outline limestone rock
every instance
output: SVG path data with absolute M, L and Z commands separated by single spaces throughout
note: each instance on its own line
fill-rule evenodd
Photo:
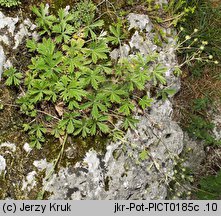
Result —
M 2 46 L 0 44 L 0 81 L 1 79 L 1 75 L 3 72 L 3 66 L 5 62 L 5 56 L 4 51 Z
M 0 155 L 0 174 L 1 176 L 2 172 L 4 172 L 6 168 L 6 161 L 4 157 Z
M 29 19 L 24 19 L 24 21 L 20 22 L 19 21 L 19 17 L 9 17 L 5 16 L 0 10 L 0 79 L 1 81 L 1 76 L 3 72 L 3 69 L 7 68 L 13 65 L 12 64 L 10 60 L 11 59 L 13 59 L 13 51 L 17 49 L 19 45 L 23 42 L 25 37 L 30 36 L 31 36 L 36 39 L 38 37 L 34 31 L 36 27 Z M 10 53 L 10 59 L 6 59 L 6 53 Z M 2 44 L 4 44 L 4 50 L 2 45 Z M 1 35 L 2 33 L 3 31 L 3 35 Z
M 160 102 L 155 104 L 151 110 L 142 117 L 138 116 L 140 121 L 135 131 L 128 131 L 125 137 L 127 140 L 126 144 L 121 142 L 115 143 L 111 143 L 107 146 L 105 155 L 100 154 L 92 150 L 87 153 L 83 161 L 78 163 L 74 167 L 62 168 L 57 175 L 55 174 L 45 189 L 53 193 L 50 199 L 165 199 L 167 193 L 166 186 L 173 175 L 173 166 L 174 157 L 181 153 L 183 146 L 183 132 L 177 124 L 170 119 L 172 107 L 170 101 Z M 147 158 L 141 158 L 141 153 L 147 151 Z

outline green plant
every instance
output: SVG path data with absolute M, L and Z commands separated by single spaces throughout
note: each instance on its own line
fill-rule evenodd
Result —
M 4 76 L 8 77 L 5 83 L 5 84 L 9 86 L 13 85 L 18 86 L 21 82 L 22 77 L 23 77 L 22 73 L 18 72 L 17 71 L 16 69 L 12 67 L 13 68 L 10 68 L 4 71 Z
M 188 5 L 188 1 L 184 0 L 170 0 L 169 3 L 164 5 L 164 11 L 167 15 L 169 18 L 165 20 L 161 21 L 163 22 L 167 22 L 169 21 L 171 22 L 170 25 L 174 25 L 176 27 L 179 22 L 184 22 L 189 15 L 189 14 L 193 14 L 195 10 L 195 8 L 194 4 Z
M 188 0 L 182 5 L 185 7 L 194 7 L 194 13 L 188 13 L 188 16 L 185 16 L 185 21 L 179 19 L 177 23 L 177 28 L 179 41 L 184 41 L 178 53 L 178 58 L 181 63 L 184 76 L 182 80 L 184 88 L 184 93 L 179 95 L 180 104 L 184 114 L 182 121 L 184 127 L 192 137 L 200 140 L 207 145 L 218 145 L 214 148 L 218 148 L 221 142 L 214 137 L 213 130 L 215 125 L 211 122 L 210 114 L 214 107 L 214 101 L 218 102 L 216 98 L 220 98 L 219 83 L 218 79 L 220 72 L 220 37 L 221 25 L 220 18 L 221 7 L 213 8 L 210 0 Z M 196 188 L 198 199 L 214 199 L 221 198 L 217 195 L 220 194 L 220 173 L 216 176 L 205 177 L 200 181 L 199 188 Z M 211 165 L 206 163 L 206 170 L 210 169 Z M 198 51 L 200 51 L 200 56 L 196 55 Z M 213 62 L 214 64 L 209 64 Z
M 196 193 L 197 197 L 202 200 L 219 200 L 221 197 L 220 198 L 221 192 L 221 170 L 219 170 L 216 175 L 212 175 L 204 177 L 200 180 L 199 187 L 199 188 Z
M 176 92 L 176 90 L 171 88 L 166 88 L 158 92 L 157 97 L 158 98 L 160 98 L 161 97 L 164 102 L 168 97 L 169 96 L 173 96 Z
M 200 98 L 193 100 L 191 113 L 190 117 L 190 121 L 186 128 L 189 133 L 190 134 L 195 137 L 204 141 L 206 145 L 215 145 L 220 143 L 220 142 L 216 140 L 214 136 L 212 131 L 213 131 L 215 125 L 213 124 L 209 118 L 205 117 L 205 115 L 204 113 L 211 107 L 212 103 L 211 99 L 207 98 L 209 97 L 203 97 L 205 98 Z
M 199 41 L 198 34 L 199 30 L 197 28 L 193 30 L 190 35 L 186 35 L 185 32 L 185 38 L 183 34 L 185 31 L 183 27 L 180 27 L 180 30 L 177 35 L 177 44 L 175 48 L 180 56 L 182 56 L 182 62 L 179 66 L 180 69 L 184 66 L 192 66 L 195 64 L 200 64 L 211 63 L 214 65 L 216 65 L 220 63 L 216 60 L 214 58 L 210 53 L 206 52 L 205 51 L 208 46 L 208 41 Z M 199 73 L 198 71 L 197 74 Z
M 175 157 L 174 160 L 174 164 L 173 175 L 170 182 L 168 186 L 168 192 L 167 199 L 187 199 L 187 197 L 189 197 L 191 193 L 191 184 L 193 181 L 193 174 L 191 169 L 187 167 L 186 166 L 186 160 L 188 160 L 185 155 L 179 156 L 180 157 Z
M 220 46 L 221 44 L 220 40 L 221 28 L 221 8 L 220 6 L 216 8 L 212 6 L 212 5 L 211 1 L 205 0 L 201 0 L 199 1 L 195 1 L 194 6 L 195 4 L 195 13 L 190 14 L 186 18 L 186 22 L 181 22 L 178 26 L 182 26 L 184 30 L 180 36 L 180 37 L 185 38 L 185 35 L 190 35 L 197 27 L 198 31 L 197 36 L 199 40 L 198 41 L 199 44 L 202 41 L 208 41 L 210 46 L 206 46 L 204 52 L 212 54 L 212 56 L 218 60 L 221 60 L 220 56 L 221 56 Z M 189 1 L 188 5 L 190 5 L 194 4 L 190 1 Z M 184 53 L 189 52 L 188 50 L 184 50 Z M 191 21 L 194 20 L 194 22 Z
M 211 106 L 212 102 L 208 97 L 203 97 L 205 98 L 199 98 L 194 100 L 193 103 L 193 109 L 195 112 L 204 111 L 206 110 Z
M 18 6 L 21 2 L 18 0 L 0 0 L 0 6 L 5 7 L 9 7 Z
M 62 9 L 59 10 L 57 15 L 50 15 L 48 7 L 42 4 L 38 10 L 35 6 L 33 10 L 37 17 L 36 21 L 42 36 L 40 41 L 28 40 L 26 45 L 33 54 L 29 68 L 25 75 L 24 81 L 8 81 L 15 79 L 12 77 L 21 78 L 20 73 L 17 73 L 15 69 L 10 69 L 13 73 L 6 72 L 7 82 L 11 85 L 21 84 L 25 92 L 18 100 L 21 111 L 31 118 L 29 123 L 24 124 L 24 130 L 28 131 L 32 140 L 31 145 L 40 148 L 42 143 L 44 143 L 46 135 L 52 135 L 57 138 L 61 138 L 66 134 L 85 137 L 90 136 L 102 135 L 107 134 L 115 139 L 121 135 L 121 130 L 125 131 L 129 128 L 134 128 L 137 121 L 133 116 L 135 111 L 139 106 L 142 110 L 150 106 L 153 100 L 149 97 L 145 84 L 152 81 L 155 86 L 159 83 L 166 84 L 164 76 L 166 69 L 162 65 L 154 63 L 158 56 L 156 53 L 148 56 L 143 56 L 139 53 L 133 57 L 114 62 L 110 58 L 111 44 L 120 45 L 122 38 L 121 34 L 122 24 L 120 21 L 115 25 L 109 27 L 110 33 L 103 32 L 101 28 L 104 24 L 103 20 L 84 20 L 78 17 L 82 21 L 80 27 L 76 21 L 75 12 Z M 117 127 L 115 124 L 117 120 L 123 122 Z M 154 66 L 153 70 L 150 70 L 150 65 Z M 90 15 L 90 19 L 94 17 Z
M 180 41 L 177 46 L 178 53 L 180 58 L 182 62 L 179 67 L 185 66 L 187 70 L 191 71 L 190 77 L 191 81 L 188 85 L 194 85 L 195 80 L 203 77 L 204 70 L 212 70 L 206 78 L 207 79 L 211 79 L 211 83 L 214 83 L 215 77 L 214 73 L 213 73 L 215 66 L 219 66 L 220 52 L 217 48 L 220 42 L 217 38 L 217 33 L 219 36 L 220 26 L 220 8 L 213 8 L 210 2 L 205 0 L 201 1 L 196 0 L 194 1 L 187 1 L 186 3 L 182 3 L 186 6 L 195 8 L 195 12 L 190 14 L 185 18 L 186 22 L 179 21 L 178 26 L 179 30 L 178 35 Z M 212 133 L 214 126 L 211 121 L 208 117 L 207 112 L 213 102 L 213 98 L 207 99 L 209 98 L 204 96 L 207 94 L 211 95 L 211 91 L 213 91 L 213 87 L 208 85 L 209 89 L 205 89 L 202 83 L 202 89 L 199 87 L 197 88 L 202 94 L 201 98 L 196 98 L 191 106 L 189 116 L 188 118 L 190 118 L 189 125 L 186 127 L 190 134 L 200 139 L 204 140 L 206 144 L 219 144 L 219 141 L 216 141 Z M 193 19 L 196 22 L 192 22 Z M 204 82 L 203 78 L 201 82 Z
M 204 141 L 206 145 L 216 144 L 217 142 L 212 134 L 212 130 L 214 129 L 214 124 L 209 121 L 201 116 L 196 114 L 191 116 L 191 121 L 187 128 L 187 131 L 193 136 Z

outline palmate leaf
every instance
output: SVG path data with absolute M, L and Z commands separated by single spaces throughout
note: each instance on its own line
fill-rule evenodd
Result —
M 99 86 L 99 84 L 105 81 L 105 78 L 101 73 L 99 68 L 96 68 L 92 70 L 91 69 L 87 69 L 84 74 L 85 74 L 81 80 L 83 84 L 87 86 L 87 85 L 91 85 L 95 90 L 97 90 Z
M 55 136 L 55 138 L 58 138 L 64 135 L 65 134 L 64 130 L 63 130 L 57 126 L 55 126 L 51 132 L 51 134 Z
M 91 62 L 91 60 L 89 60 L 83 56 L 83 55 L 79 53 L 80 54 L 74 57 L 68 56 L 68 57 L 64 59 L 64 64 L 68 67 L 68 71 L 71 73 L 75 72 L 75 68 L 81 69 L 85 66 L 89 65 Z
M 74 14 L 69 12 L 65 9 L 62 9 L 62 8 L 58 10 L 58 20 L 59 20 L 58 22 L 62 23 L 66 23 L 73 20 L 74 18 Z
M 119 108 L 119 112 L 127 116 L 129 116 L 134 109 L 135 108 L 134 104 L 133 104 L 129 101 L 124 101 L 120 107 Z
M 89 108 L 91 109 L 91 115 L 94 119 L 98 119 L 100 115 L 100 112 L 107 112 L 108 110 L 107 108 L 108 104 L 105 104 L 105 102 L 101 96 L 97 95 L 88 95 L 87 97 L 89 101 L 81 105 L 80 108 L 83 110 L 85 110 Z
M 32 87 L 28 92 L 29 96 L 30 95 L 33 102 L 36 103 L 39 101 L 40 101 L 45 97 L 43 96 L 49 95 L 53 96 L 53 93 L 50 89 L 49 91 L 50 87 L 50 82 L 49 84 L 46 80 L 36 79 L 34 80 L 33 80 L 31 85 Z
M 134 118 L 131 116 L 127 116 L 124 120 L 122 127 L 126 130 L 129 128 L 134 129 L 135 129 L 136 125 L 139 121 L 139 120 Z
M 107 124 L 99 122 L 97 122 L 98 128 L 99 128 L 101 132 L 107 134 L 105 133 L 109 133 L 110 129 Z
M 82 84 L 78 81 L 74 79 L 72 79 L 68 87 L 69 92 L 68 93 L 69 99 L 72 99 L 73 98 L 77 100 L 77 101 L 81 101 L 83 96 L 84 98 L 87 94 L 87 90 L 86 92 L 83 88 L 82 90 L 82 86 L 79 85 Z
M 39 139 L 43 138 L 44 134 L 47 132 L 46 128 L 43 128 L 45 127 L 41 124 L 35 124 L 31 126 L 31 130 L 30 130 L 29 134 L 34 135 Z
M 88 37 L 90 33 L 90 37 L 94 40 L 97 38 L 96 33 L 93 31 L 97 28 L 99 28 L 103 26 L 104 25 L 104 21 L 103 20 L 99 20 L 91 24 L 90 25 L 85 27 L 84 29 L 84 33 L 85 37 Z
M 107 54 L 105 54 L 109 52 L 109 49 L 105 41 L 103 40 L 96 42 L 92 42 L 89 47 L 89 48 L 85 50 L 85 54 L 86 52 L 87 56 L 91 56 L 93 63 L 95 63 L 96 64 L 99 59 L 107 59 Z
M 97 69 L 98 67 L 101 72 L 106 74 L 109 75 L 113 73 L 113 69 L 112 66 L 111 68 L 112 64 L 111 62 L 107 62 L 107 63 L 99 65 L 97 65 Z
M 131 75 L 128 75 L 126 86 L 128 86 L 129 91 L 133 91 L 136 88 L 140 90 L 144 90 L 145 86 L 145 83 L 141 81 L 141 77 L 139 75 L 133 74 L 129 74 Z
M 123 33 L 121 29 L 122 28 L 122 24 L 119 20 L 118 23 L 114 25 L 110 25 L 109 28 L 110 32 L 112 35 L 107 38 L 113 45 L 117 45 L 120 44 L 120 40 L 123 40 L 125 38 Z
M 85 119 L 85 118 L 81 120 L 79 124 L 76 125 L 76 129 L 74 133 L 74 136 L 76 136 L 80 134 L 83 136 L 81 137 L 85 137 L 89 135 L 90 133 L 90 123 L 89 119 Z
M 75 128 L 74 127 L 73 121 L 71 120 L 69 120 L 66 128 L 67 130 L 68 135 L 69 134 L 73 133 Z
M 79 55 L 79 53 L 81 53 L 85 50 L 84 45 L 85 45 L 85 41 L 83 39 L 79 38 L 77 40 L 75 39 L 71 39 L 70 44 L 70 46 L 69 46 L 66 44 L 65 43 L 62 47 L 63 51 L 66 51 L 68 55 L 69 56 L 73 57 Z
M 30 143 L 30 147 L 32 148 L 36 147 L 38 150 L 41 149 L 41 145 L 42 147 L 41 142 L 39 139 L 35 138 L 33 138 Z
M 69 24 L 68 22 L 72 21 L 74 18 L 74 14 L 67 11 L 64 9 L 59 9 L 58 12 L 58 19 L 57 24 L 52 27 L 52 32 L 58 35 L 55 36 L 55 41 L 58 43 L 60 43 L 64 41 L 66 43 L 70 39 L 72 34 L 75 32 L 75 28 L 74 26 Z
M 27 67 L 33 71 L 33 73 L 37 72 L 36 73 L 40 71 L 45 69 L 46 65 L 45 61 L 43 57 L 34 57 L 31 59 L 32 63 L 32 64 Z
M 116 103 L 120 104 L 122 101 L 123 97 L 128 96 L 128 92 L 123 89 L 124 88 L 119 88 L 119 86 L 111 83 L 110 86 L 106 87 L 103 91 L 107 98 L 109 98 L 109 99 L 112 103 Z
M 69 110 L 73 110 L 75 108 L 79 109 L 80 107 L 79 103 L 75 100 L 73 99 L 71 100 L 69 100 L 68 107 Z
M 17 71 L 15 68 L 12 67 L 10 68 L 6 70 L 5 70 L 3 75 L 6 77 L 7 77 L 5 84 L 9 86 L 13 85 L 18 86 L 21 82 L 22 77 L 23 77 L 22 73 L 18 72 Z
M 68 76 L 64 75 L 63 75 L 58 83 L 56 83 L 56 89 L 60 92 L 61 98 L 65 101 L 69 101 L 74 99 L 77 101 L 81 101 L 83 97 L 87 95 L 87 93 L 82 87 L 80 82 L 74 79 L 71 80 Z
M 148 97 L 146 94 L 139 102 L 139 104 L 143 110 L 148 107 L 150 107 L 153 101 L 153 99 Z
M 76 112 L 72 112 L 74 113 L 69 113 L 65 114 L 64 118 L 63 119 L 59 121 L 58 125 L 58 129 L 59 128 L 63 130 L 66 130 L 68 134 L 72 134 L 75 130 L 76 126 L 77 125 L 81 124 L 80 117 L 80 113 Z
M 72 25 L 65 23 L 60 23 L 58 24 L 53 26 L 52 32 L 57 34 L 59 35 L 55 37 L 55 40 L 57 43 L 66 42 L 70 39 L 72 34 L 74 33 L 75 29 Z
M 166 80 L 164 76 L 167 70 L 168 69 L 162 66 L 163 65 L 158 64 L 154 70 L 152 72 L 151 77 L 153 80 L 155 86 L 158 82 L 159 82 L 164 85 L 166 84 Z
M 52 40 L 51 38 L 46 39 L 44 36 L 42 43 L 38 43 L 37 46 L 37 50 L 41 55 L 46 56 L 52 56 L 55 50 L 55 44 Z
M 26 43 L 27 49 L 28 47 L 30 51 L 33 52 L 37 49 L 37 44 L 35 40 L 34 39 L 30 40 L 28 39 Z
M 35 5 L 32 9 L 33 12 L 37 15 L 37 19 L 36 20 L 37 24 L 42 30 L 39 32 L 41 36 L 47 32 L 50 36 L 51 32 L 50 30 L 53 25 L 54 21 L 55 23 L 57 19 L 56 18 L 54 15 L 49 15 L 49 7 L 47 4 L 46 6 L 42 3 L 41 2 L 39 10 Z
M 110 129 L 108 125 L 108 116 L 100 115 L 98 115 L 97 119 L 95 119 L 91 120 L 90 127 L 90 131 L 91 135 L 95 135 L 99 130 L 103 133 L 109 133 L 110 131 Z

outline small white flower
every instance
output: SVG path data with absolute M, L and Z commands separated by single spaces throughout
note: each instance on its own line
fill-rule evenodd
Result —
M 196 38 L 195 37 L 194 42 L 198 41 L 198 38 Z
M 186 177 L 183 175 L 181 175 L 181 178 L 184 179 Z
M 214 61 L 215 65 L 216 64 L 220 63 L 218 61 Z
M 213 56 L 211 55 L 209 55 L 209 59 L 213 59 Z
M 194 31 L 195 33 L 198 32 L 198 29 L 195 28 Z
M 188 35 L 186 35 L 185 38 L 187 40 L 191 39 L 192 38 Z
M 202 41 L 203 46 L 204 45 L 208 45 L 208 42 L 206 41 Z
M 182 27 L 180 27 L 180 31 L 183 31 L 185 29 Z
M 176 195 L 179 197 L 182 195 L 178 192 Z
M 200 46 L 200 49 L 203 50 L 206 48 L 204 46 Z

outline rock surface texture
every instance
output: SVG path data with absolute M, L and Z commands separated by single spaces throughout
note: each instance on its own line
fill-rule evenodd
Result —
M 170 116 L 172 109 L 169 100 L 163 103 L 160 101 L 154 105 L 150 112 L 139 118 L 140 122 L 137 126 L 137 130 L 133 131 L 128 131 L 125 138 L 126 142 L 112 143 L 107 146 L 107 150 L 105 155 L 101 155 L 92 150 L 87 153 L 83 161 L 78 163 L 73 167 L 65 168 L 61 169 L 58 174 L 54 176 L 45 189 L 53 193 L 50 199 L 165 199 L 167 192 L 166 186 L 173 175 L 174 157 L 181 153 L 183 145 L 183 132 L 177 124 L 171 120 Z M 148 157 L 141 159 L 141 152 L 146 152 Z
M 9 67 L 13 64 L 11 62 L 13 61 L 11 53 L 17 49 L 19 45 L 23 40 L 25 36 L 30 36 L 37 37 L 35 31 L 34 33 L 30 33 L 30 29 L 32 31 L 37 27 L 28 19 L 26 19 L 21 22 L 18 17 L 9 17 L 5 16 L 0 10 L 0 79 L 3 72 L 3 69 Z M 9 58 L 6 58 L 8 54 Z

